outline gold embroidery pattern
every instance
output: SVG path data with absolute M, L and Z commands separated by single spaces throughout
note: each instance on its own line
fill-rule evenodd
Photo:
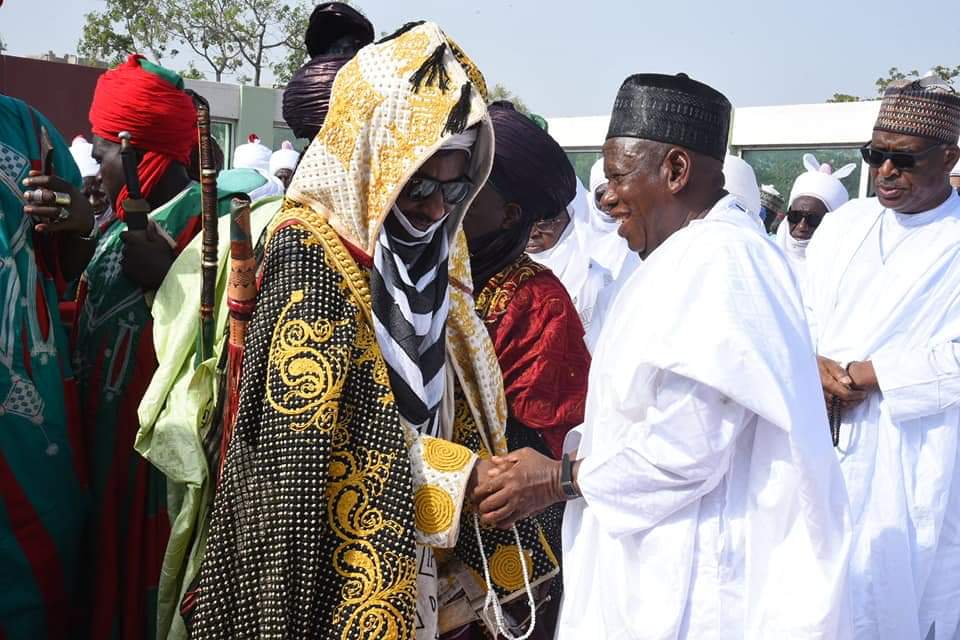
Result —
M 328 152 L 339 160 L 344 170 L 349 171 L 350 163 L 364 127 L 370 123 L 374 110 L 385 99 L 363 76 L 359 61 L 355 59 L 348 63 L 339 71 L 335 83 L 336 95 L 350 95 L 350 100 L 332 100 L 327 118 L 331 122 L 336 122 L 337 126 L 322 127 L 316 139 L 322 143 Z
M 496 585 L 511 592 L 524 588 L 524 582 L 522 570 L 519 559 L 520 555 L 516 545 L 501 545 L 489 559 L 490 574 L 493 581 Z M 529 575 L 533 575 L 533 561 L 532 554 L 525 549 L 523 555 Z
M 448 493 L 441 488 L 431 485 L 423 485 L 418 488 L 414 497 L 414 515 L 416 528 L 428 535 L 440 533 L 449 529 L 453 525 L 456 509 L 453 500 Z
M 274 329 L 269 352 L 269 370 L 266 386 L 267 399 L 270 406 L 285 416 L 303 416 L 305 420 L 289 424 L 292 430 L 299 432 L 312 427 L 327 432 L 336 425 L 340 396 L 347 376 L 349 352 L 345 346 L 320 347 L 331 340 L 338 325 L 323 318 L 311 324 L 299 319 L 285 319 L 292 307 L 302 302 L 307 294 L 302 290 L 295 290 L 282 310 Z
M 437 438 L 426 438 L 423 445 L 424 460 L 429 466 L 438 471 L 445 472 L 454 472 L 462 470 L 472 458 L 471 452 L 464 447 L 449 441 Z
M 489 324 L 495 323 L 506 311 L 513 297 L 526 281 L 547 268 L 534 262 L 525 253 L 514 262 L 506 267 L 488 281 L 476 299 L 477 312 L 484 321 Z
M 354 361 L 358 366 L 368 362 L 373 362 L 373 380 L 382 389 L 382 393 L 378 399 L 381 404 L 385 405 L 392 404 L 395 400 L 390 386 L 388 369 L 382 357 L 372 329 L 359 309 L 355 320 L 357 331 L 354 347 L 362 351 L 361 355 Z
M 371 505 L 371 498 L 382 494 L 397 453 L 388 454 L 358 447 L 357 455 L 345 450 L 335 451 L 329 466 L 330 483 L 327 488 L 327 508 L 328 522 L 335 535 L 343 541 L 334 552 L 333 561 L 334 570 L 346 580 L 341 590 L 342 601 L 333 614 L 333 623 L 344 623 L 341 637 L 345 640 L 358 631 L 366 638 L 410 638 L 409 612 L 416 607 L 416 569 L 413 557 L 401 557 L 393 551 L 381 554 L 368 538 L 385 529 L 402 538 L 405 530 L 398 523 L 384 518 L 381 510 Z

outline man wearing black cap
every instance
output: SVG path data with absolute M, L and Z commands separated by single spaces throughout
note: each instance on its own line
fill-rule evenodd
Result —
M 568 434 L 563 461 L 554 463 L 527 449 L 492 459 L 496 466 L 477 490 L 484 521 L 501 526 L 557 500 L 567 500 L 563 533 L 564 595 L 557 638 L 722 638 L 845 637 L 844 585 L 849 539 L 849 518 L 839 469 L 825 433 L 826 417 L 799 293 L 785 261 L 741 202 L 724 191 L 722 167 L 732 106 L 721 93 L 687 77 L 645 74 L 628 77 L 617 96 L 603 155 L 609 185 L 602 204 L 620 223 L 619 232 L 645 261 L 617 297 L 593 355 L 584 425 Z
M 804 296 L 842 470 L 850 500 L 854 534 L 849 579 L 856 638 L 956 638 L 960 624 L 960 459 L 958 452 L 960 412 L 960 196 L 950 187 L 949 174 L 960 157 L 960 94 L 938 79 L 928 77 L 888 88 L 870 141 L 862 150 L 876 184 L 877 198 L 853 200 L 826 217 L 808 248 L 808 284 Z

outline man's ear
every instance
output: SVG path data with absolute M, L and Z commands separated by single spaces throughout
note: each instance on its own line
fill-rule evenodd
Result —
M 521 206 L 515 203 L 508 203 L 504 205 L 504 217 L 500 227 L 503 230 L 512 229 L 518 226 L 522 219 L 523 211 Z
M 957 164 L 958 160 L 960 160 L 960 147 L 955 145 L 947 148 L 945 152 L 945 158 L 946 170 L 948 174 Z
M 664 167 L 667 174 L 667 186 L 672 194 L 676 194 L 683 190 L 689 182 L 692 168 L 692 159 L 689 153 L 685 150 L 681 148 L 673 147 L 666 155 L 664 159 Z

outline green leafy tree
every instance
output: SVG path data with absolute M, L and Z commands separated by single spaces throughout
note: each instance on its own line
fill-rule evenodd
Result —
M 530 113 L 529 109 L 521 98 L 510 91 L 504 85 L 497 83 L 488 93 L 488 100 L 490 103 L 498 101 L 508 101 L 512 103 L 517 111 L 526 114 Z
M 157 3 L 152 0 L 106 0 L 103 12 L 93 12 L 86 14 L 82 37 L 78 45 L 78 54 L 84 57 L 119 64 L 129 53 L 140 52 L 149 53 L 153 60 L 161 62 L 168 52 L 169 36 Z
M 206 80 L 206 75 L 196 67 L 192 61 L 188 64 L 188 68 L 180 72 L 180 75 L 185 79 L 202 80 Z
M 832 103 L 839 102 L 854 102 L 862 100 L 870 100 L 882 97 L 887 88 L 894 82 L 905 80 L 919 79 L 922 75 L 918 70 L 902 71 L 897 67 L 891 67 L 883 77 L 878 78 L 875 82 L 878 94 L 874 97 L 862 98 L 848 94 L 836 93 L 826 101 Z M 938 65 L 931 69 L 935 74 L 948 83 L 953 83 L 956 78 L 960 77 L 960 65 L 953 67 Z
M 230 2 L 222 0 L 153 0 L 159 8 L 167 29 L 168 37 L 186 47 L 210 68 L 217 82 L 221 82 L 225 73 L 233 73 L 242 64 L 237 47 L 228 31 L 237 15 L 237 8 Z M 196 69 L 191 61 L 190 69 Z

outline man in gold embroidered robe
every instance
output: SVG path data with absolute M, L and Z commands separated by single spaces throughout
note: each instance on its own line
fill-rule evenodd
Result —
M 512 533 L 479 528 L 467 499 L 490 454 L 505 454 L 505 406 L 501 376 L 488 334 L 474 312 L 468 254 L 460 225 L 465 210 L 489 173 L 493 142 L 482 77 L 458 46 L 434 24 L 418 22 L 364 49 L 338 73 L 326 122 L 304 156 L 289 189 L 287 202 L 268 230 L 256 307 L 246 338 L 238 417 L 215 499 L 192 625 L 192 638 L 432 638 L 477 616 L 489 587 L 505 602 L 545 588 L 558 570 L 555 556 L 536 523 L 518 526 L 520 550 Z

